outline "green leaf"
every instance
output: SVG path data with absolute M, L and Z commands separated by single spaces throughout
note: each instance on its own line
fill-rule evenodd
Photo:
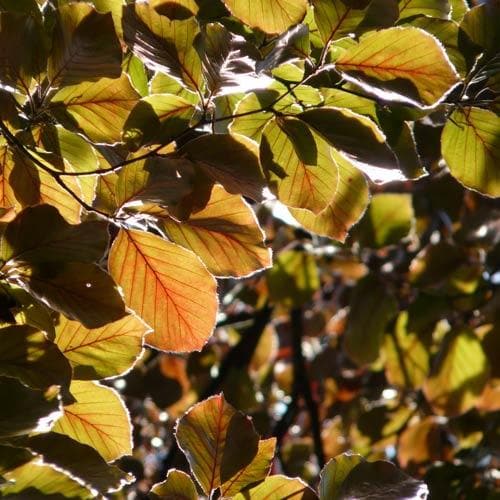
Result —
M 275 452 L 276 444 L 276 438 L 271 438 L 259 441 L 257 454 L 253 460 L 246 466 L 238 472 L 230 479 L 220 486 L 222 497 L 231 497 L 235 495 L 244 488 L 250 485 L 258 482 L 264 480 L 270 471 Z
M 271 0 L 223 0 L 225 5 L 233 15 L 244 23 L 253 28 L 258 28 L 266 33 L 273 34 L 281 33 L 290 27 L 300 22 L 305 17 L 307 8 L 307 0 L 282 0 L 278 2 Z
M 91 5 L 84 3 L 71 3 L 59 7 L 57 11 L 57 19 L 53 34 L 52 51 L 48 63 L 47 75 L 51 86 L 74 85 L 84 81 L 95 81 L 102 77 L 119 78 L 121 71 L 121 48 L 114 29 L 111 13 L 99 14 Z
M 492 51 L 493 53 L 497 50 L 500 43 L 500 36 L 497 29 L 500 22 L 500 6 L 492 2 L 488 2 L 470 9 L 465 15 L 460 25 L 460 30 L 466 33 L 470 40 L 476 45 L 488 51 Z
M 194 106 L 188 101 L 181 97 L 170 94 L 155 94 L 144 98 L 134 107 L 123 127 L 123 140 L 131 150 L 135 150 L 144 145 L 153 144 L 167 144 L 178 136 L 187 129 L 195 111 Z
M 253 427 L 251 420 L 226 402 L 223 395 L 219 394 L 208 399 L 192 407 L 177 423 L 175 433 L 178 444 L 186 456 L 194 475 L 204 491 L 208 495 L 240 471 L 252 461 L 257 454 L 259 438 Z
M 160 15 L 152 6 L 146 3 L 137 3 L 133 5 L 124 6 L 123 17 L 124 39 L 133 52 L 151 69 L 161 71 L 185 83 L 190 89 L 200 93 L 203 86 L 202 64 L 194 45 L 195 38 L 199 33 L 198 24 L 194 16 L 184 20 L 175 20 L 171 21 L 168 17 Z
M 0 439 L 11 438 L 17 436 L 25 435 L 34 432 L 47 432 L 53 426 L 55 421 L 61 416 L 61 406 L 58 392 L 52 388 L 44 392 L 40 390 L 30 389 L 14 378 L 0 377 L 0 397 L 2 401 L 9 403 L 0 405 Z
M 248 204 L 240 196 L 228 194 L 222 186 L 217 185 L 213 188 L 210 200 L 205 208 L 193 214 L 185 221 L 179 222 L 165 211 L 148 211 L 159 219 L 161 229 L 170 240 L 192 251 L 200 257 L 210 272 L 217 276 L 232 277 L 242 277 L 253 273 L 271 265 L 271 255 L 264 242 L 264 234 L 258 223 L 254 213 Z
M 181 97 L 195 105 L 199 103 L 200 97 L 197 93 L 187 88 L 184 83 L 166 74 L 157 71 L 150 82 L 150 94 L 172 94 Z
M 349 229 L 360 219 L 369 203 L 369 192 L 366 180 L 362 173 L 338 152 L 332 149 L 331 154 L 338 167 L 338 181 L 332 190 L 332 196 L 328 206 L 317 215 L 308 210 L 290 208 L 290 212 L 297 221 L 307 230 L 320 235 L 329 237 L 344 242 L 347 236 Z
M 273 266 L 266 274 L 270 297 L 275 301 L 280 302 L 287 306 L 294 307 L 298 307 L 311 300 L 314 294 L 320 287 L 319 275 L 314 256 L 308 253 L 298 249 L 282 251 L 274 261 Z
M 68 388 L 71 378 L 71 368 L 68 362 L 56 345 L 47 339 L 43 333 L 28 325 L 12 325 L 0 329 L 0 375 L 14 377 L 31 387 L 38 389 L 46 389 L 52 385 L 58 385 Z
M 405 102 L 428 105 L 434 105 L 448 93 L 458 81 L 458 76 L 449 61 L 441 45 L 433 36 L 417 28 L 409 27 L 396 27 L 365 34 L 357 45 L 345 51 L 336 61 L 336 68 L 347 78 L 359 83 L 366 89 L 375 93 L 383 90 L 383 96 L 392 98 L 390 93 Z
M 45 263 L 32 268 L 17 268 L 16 271 L 23 286 L 31 293 L 57 311 L 62 313 L 69 318 L 79 321 L 89 328 L 97 328 L 121 318 L 126 314 L 123 300 L 110 276 L 95 264 L 80 262 L 49 264 Z
M 207 176 L 223 185 L 230 194 L 241 194 L 258 201 L 263 199 L 262 192 L 266 184 L 259 162 L 257 145 L 244 136 L 236 134 L 228 135 L 216 134 L 218 135 L 209 134 L 190 141 L 180 149 L 180 154 L 186 154 Z
M 56 336 L 55 341 L 59 348 L 72 366 L 75 379 L 84 380 L 96 380 L 121 375 L 130 370 L 142 352 L 143 337 L 148 331 L 147 326 L 138 318 L 133 315 L 128 315 L 119 320 L 108 324 L 100 328 L 89 329 L 77 322 L 69 320 L 61 316 L 56 327 Z
M 386 138 L 382 132 L 371 120 L 348 109 L 339 109 L 323 107 L 319 109 L 313 109 L 304 112 L 297 116 L 305 122 L 325 139 L 331 145 L 348 156 L 353 161 L 383 168 L 398 168 L 398 163 L 394 154 L 386 142 Z
M 89 381 L 75 381 L 71 383 L 70 391 L 76 402 L 64 407 L 64 414 L 53 427 L 53 431 L 67 436 L 83 444 L 91 446 L 107 461 L 112 461 L 124 455 L 132 455 L 132 428 L 128 412 L 122 400 L 114 390 Z
M 346 327 L 344 348 L 351 359 L 359 365 L 365 365 L 374 362 L 378 357 L 384 338 L 385 330 L 390 320 L 396 315 L 398 305 L 394 296 L 380 280 L 372 275 L 368 275 L 357 283 L 352 295 L 350 303 L 350 310 Z
M 282 203 L 291 207 L 307 209 L 315 213 L 321 212 L 329 203 L 338 180 L 338 168 L 332 158 L 329 145 L 316 133 L 303 122 L 295 118 L 274 118 L 265 127 L 260 147 L 260 158 L 265 172 L 269 180 L 270 189 Z
M 115 143 L 121 140 L 122 129 L 131 111 L 137 103 L 140 97 L 131 85 L 127 76 L 123 74 L 120 78 L 115 80 L 103 78 L 93 83 L 87 82 L 61 88 L 53 97 L 50 106 L 51 111 L 64 126 L 74 129 L 79 132 L 83 132 L 92 142 Z
M 441 146 L 443 156 L 453 176 L 465 186 L 488 196 L 495 197 L 500 196 L 500 173 L 497 168 L 500 163 L 500 117 L 490 110 L 473 107 L 467 107 L 462 109 L 456 109 L 446 123 L 442 133 Z
M 10 266 L 26 264 L 30 265 L 51 262 L 69 262 L 73 261 L 88 262 L 98 261 L 103 256 L 108 244 L 108 236 L 105 223 L 95 221 L 88 221 L 75 225 L 68 224 L 56 208 L 50 205 L 39 205 L 24 209 L 15 219 L 8 224 L 0 242 L 0 258 Z
M 149 494 L 153 500 L 198 500 L 199 497 L 195 485 L 189 475 L 179 470 L 173 469 L 168 471 L 166 480 L 153 486 Z
M 142 98 L 149 94 L 148 77 L 146 69 L 144 65 L 141 60 L 132 53 L 129 53 L 123 62 L 123 70 L 129 75 L 132 85 Z
M 186 352 L 201 349 L 211 335 L 214 327 L 218 305 L 215 280 L 202 263 L 192 252 L 152 234 L 133 230 L 121 230 L 111 248 L 109 259 L 109 267 L 111 274 L 122 288 L 127 305 L 155 330 L 146 339 L 147 344 L 166 351 Z
M 341 500 L 340 491 L 340 487 L 351 471 L 354 467 L 364 460 L 361 455 L 348 453 L 344 453 L 332 459 L 325 465 L 320 474 L 319 495 L 320 500 Z
M 399 20 L 401 20 L 415 16 L 426 16 L 432 18 L 449 19 L 450 7 L 448 0 L 401 0 L 399 3 Z
M 285 499 L 290 500 L 315 500 L 318 498 L 311 488 L 309 488 L 305 482 L 298 478 L 291 478 L 280 475 L 275 475 L 267 477 L 263 482 L 255 486 L 241 492 L 234 496 L 234 500 L 281 500 Z
M 474 407 L 487 383 L 490 369 L 488 359 L 477 336 L 472 331 L 466 330 L 450 332 L 440 353 L 435 366 L 423 386 L 423 392 L 435 412 L 442 415 L 455 416 L 463 413 Z
M 411 195 L 405 194 L 382 193 L 373 196 L 371 202 L 365 215 L 354 231 L 356 239 L 364 246 L 372 248 L 381 248 L 385 246 L 398 244 L 404 238 L 408 236 L 415 222 Z

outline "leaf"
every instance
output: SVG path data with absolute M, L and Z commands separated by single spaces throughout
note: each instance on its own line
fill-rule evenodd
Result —
M 252 462 L 243 468 L 230 479 L 220 486 L 221 494 L 224 497 L 231 497 L 235 495 L 244 488 L 250 485 L 265 479 L 268 475 L 270 471 L 275 453 L 276 443 L 276 438 L 270 438 L 265 440 L 260 440 L 258 444 L 258 450 L 256 455 Z
M 124 60 L 123 64 L 123 68 L 130 78 L 132 84 L 135 89 L 140 95 L 142 97 L 149 95 L 148 80 L 148 76 L 147 71 L 145 66 L 140 59 L 136 57 L 133 53 L 129 53 Z M 121 5 L 120 10 L 121 12 Z
M 349 357 L 359 365 L 367 365 L 377 360 L 384 337 L 385 329 L 389 321 L 396 315 L 398 305 L 394 296 L 381 281 L 371 274 L 359 281 L 354 290 L 350 303 L 350 309 L 345 334 L 345 342 L 344 347 Z
M 105 223 L 97 221 L 88 221 L 75 225 L 68 224 L 56 208 L 50 205 L 39 205 L 24 209 L 15 219 L 8 224 L 0 242 L 0 258 L 9 265 L 13 266 L 25 263 L 30 264 L 37 264 L 47 262 L 69 262 L 73 261 L 92 262 L 101 259 L 105 252 L 108 242 L 108 236 Z
M 383 96 L 397 95 L 398 99 L 408 102 L 433 106 L 447 94 L 458 81 L 458 76 L 449 61 L 442 47 L 433 36 L 417 28 L 409 27 L 396 27 L 368 33 L 362 37 L 358 45 L 345 51 L 336 61 L 336 68 L 347 78 L 359 83 L 368 91 L 372 86 L 384 92 Z
M 132 453 L 132 427 L 128 413 L 122 400 L 114 390 L 89 381 L 80 381 L 74 380 L 71 384 L 70 391 L 76 402 L 64 407 L 64 414 L 55 424 L 53 431 L 67 436 L 83 444 L 91 446 L 108 462 Z
M 137 103 L 140 97 L 131 85 L 127 76 L 123 74 L 119 79 L 114 79 L 103 78 L 93 83 L 87 82 L 61 88 L 53 97 L 50 104 L 51 111 L 63 125 L 83 133 L 93 142 L 111 143 L 120 142 L 122 129 L 131 111 Z
M 489 363 L 481 345 L 480 341 L 474 333 L 468 330 L 463 330 L 458 332 L 450 332 L 449 340 L 444 347 L 431 374 L 424 383 L 423 392 L 435 412 L 441 415 L 454 416 L 464 413 L 473 407 L 478 400 L 489 378 Z
M 165 211 L 153 214 L 159 218 L 161 228 L 170 240 L 192 251 L 200 257 L 210 272 L 217 276 L 238 277 L 246 276 L 271 265 L 271 254 L 264 242 L 264 235 L 250 206 L 240 196 L 228 194 L 221 185 L 213 188 L 211 198 L 205 208 L 191 215 L 189 219 L 181 223 L 168 215 Z
M 346 154 L 350 160 L 382 168 L 398 168 L 398 163 L 394 154 L 386 142 L 386 138 L 382 132 L 371 120 L 348 109 L 340 109 L 324 107 L 317 109 L 308 110 L 297 116 L 305 122 L 328 142 L 332 146 Z
M 381 193 L 373 196 L 370 204 L 364 217 L 354 231 L 356 239 L 363 247 L 377 248 L 381 248 L 385 246 L 398 244 L 404 238 L 408 236 L 415 222 L 415 218 L 412 203 L 412 196 L 407 194 L 385 193 Z
M 52 308 L 68 317 L 79 321 L 89 328 L 97 328 L 123 317 L 125 313 L 124 303 L 111 277 L 95 264 L 79 262 L 69 262 L 71 263 L 44 264 L 31 269 L 19 267 L 16 271 L 23 286 L 38 299 L 46 303 Z
M 235 134 L 229 135 L 209 134 L 200 137 L 189 142 L 181 148 L 180 152 L 196 163 L 206 175 L 222 185 L 230 194 L 241 194 L 258 201 L 263 199 L 262 192 L 266 184 L 259 162 L 257 147 L 254 142 L 241 135 Z
M 314 500 L 318 498 L 311 488 L 309 488 L 305 482 L 298 478 L 291 478 L 280 475 L 275 475 L 267 477 L 263 482 L 255 486 L 241 492 L 234 496 L 234 500 L 281 500 L 285 499 L 290 500 Z
M 432 18 L 449 19 L 450 7 L 448 0 L 401 0 L 399 4 L 399 20 L 409 18 L 415 16 L 426 16 Z
M 219 394 L 211 397 L 190 408 L 177 423 L 175 433 L 179 446 L 186 456 L 194 475 L 204 491 L 208 495 L 216 488 L 231 478 L 251 462 L 257 454 L 259 438 L 253 427 L 251 420 L 226 402 L 223 395 Z
M 426 483 L 414 479 L 400 470 L 393 464 L 387 461 L 378 460 L 374 462 L 369 462 L 365 461 L 361 462 L 352 470 L 344 481 L 340 490 L 340 498 L 354 498 L 358 499 L 369 498 L 372 500 L 385 500 L 390 497 L 397 498 L 415 498 L 426 499 L 429 491 Z
M 121 230 L 110 251 L 109 266 L 111 274 L 122 288 L 128 306 L 138 313 L 154 330 L 147 338 L 147 344 L 162 350 L 186 352 L 201 349 L 211 335 L 214 327 L 218 305 L 215 280 L 195 255 L 179 246 L 146 232 L 131 230 Z
M 497 167 L 500 161 L 500 140 L 498 132 L 500 128 L 500 118 L 492 111 L 474 107 L 468 107 L 461 109 L 456 109 L 446 123 L 442 133 L 441 142 L 442 155 L 449 167 L 452 175 L 461 183 L 466 186 L 488 196 L 495 197 L 500 196 L 500 174 Z
M 464 17 L 460 25 L 460 30 L 466 33 L 469 39 L 476 45 L 484 49 L 493 53 L 496 51 L 500 42 L 500 37 L 498 33 L 497 27 L 500 21 L 500 6 L 491 1 L 474 7 L 465 13 Z
M 11 482 L 0 488 L 3 497 L 15 499 L 20 498 L 33 499 L 50 497 L 54 498 L 68 498 L 85 500 L 94 498 L 91 489 L 84 486 L 75 478 L 68 473 L 49 464 L 44 463 L 40 458 L 34 458 L 33 460 L 10 471 L 5 474 L 5 478 Z
M 30 437 L 23 445 L 27 446 L 32 451 L 42 455 L 45 463 L 54 465 L 63 470 L 84 481 L 86 485 L 96 489 L 103 494 L 110 493 L 119 489 L 133 481 L 133 476 L 124 472 L 114 465 L 108 465 L 95 449 L 90 446 L 80 443 L 67 436 L 54 432 L 50 432 Z
M 123 12 L 124 40 L 131 49 L 149 68 L 163 72 L 183 82 L 191 89 L 199 93 L 203 86 L 202 67 L 201 61 L 194 46 L 194 41 L 199 32 L 198 24 L 194 16 L 184 20 L 171 20 L 165 16 L 161 16 L 151 5 L 144 3 L 136 3 L 138 4 L 125 6 Z
M 149 494 L 153 500 L 198 500 L 198 496 L 196 487 L 189 475 L 179 470 L 173 469 L 168 471 L 166 480 L 153 486 Z
M 68 362 L 55 344 L 49 341 L 41 331 L 26 325 L 12 325 L 0 329 L 0 375 L 14 377 L 31 387 L 38 389 L 46 389 L 52 385 L 58 385 L 68 388 L 71 378 L 71 368 Z
M 121 48 L 114 29 L 111 13 L 100 14 L 91 6 L 85 3 L 69 3 L 58 8 L 52 43 L 52 50 L 48 63 L 47 75 L 52 87 L 67 85 L 74 85 L 84 81 L 95 81 L 102 77 L 119 78 L 121 71 Z
M 147 326 L 134 315 L 128 315 L 123 318 L 96 329 L 88 329 L 78 322 L 69 320 L 61 316 L 56 328 L 56 343 L 73 368 L 74 378 L 80 380 L 96 380 L 121 375 L 131 369 L 142 352 L 143 337 L 148 331 Z
M 354 467 L 364 460 L 361 455 L 348 453 L 344 453 L 332 459 L 324 466 L 320 474 L 319 495 L 320 500 L 341 500 L 340 494 L 340 487 L 351 471 Z
M 61 415 L 61 408 L 59 395 L 57 390 L 50 389 L 44 392 L 40 390 L 30 389 L 16 379 L 4 377 L 0 377 L 0 396 L 1 400 L 9 403 L 0 405 L 0 439 L 9 438 L 28 434 L 32 432 L 46 432 L 51 429 L 54 423 Z
M 315 292 L 319 289 L 320 285 L 318 271 L 314 256 L 309 253 L 296 249 L 282 251 L 274 261 L 272 268 L 268 270 L 266 274 L 269 291 L 272 300 L 283 303 L 284 305 L 292 307 L 298 307 L 311 300 Z
M 181 97 L 170 94 L 156 94 L 144 98 L 135 106 L 128 118 L 123 127 L 123 137 L 124 141 L 130 149 L 135 150 L 146 144 L 167 144 L 173 140 L 189 127 L 189 123 L 195 111 L 194 106 L 188 101 Z
M 291 207 L 307 209 L 315 213 L 321 212 L 329 203 L 338 180 L 338 169 L 331 155 L 329 146 L 324 140 L 303 122 L 294 118 L 275 118 L 268 123 L 264 129 L 260 147 L 260 159 L 269 182 L 270 188 L 281 202 Z
M 335 239 L 344 242 L 352 225 L 356 223 L 363 214 L 369 202 L 369 193 L 367 183 L 362 173 L 340 154 L 332 149 L 331 154 L 338 167 L 339 177 L 338 181 L 332 192 L 332 197 L 327 207 L 318 214 L 306 210 L 290 208 L 290 212 L 297 221 L 307 230 L 317 234 Z
M 273 34 L 281 33 L 290 27 L 300 22 L 305 17 L 307 8 L 307 0 L 280 0 L 276 1 L 272 0 L 222 0 L 234 17 L 253 28 L 258 28 L 266 33 Z

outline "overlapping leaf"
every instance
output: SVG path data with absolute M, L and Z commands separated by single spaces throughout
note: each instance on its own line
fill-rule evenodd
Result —
M 252 462 L 257 453 L 259 439 L 250 419 L 237 411 L 225 401 L 224 396 L 220 394 L 212 397 L 194 406 L 178 421 L 176 429 L 176 438 L 179 445 L 185 454 L 195 477 L 207 495 L 227 481 Z
M 410 27 L 397 27 L 369 33 L 363 36 L 357 45 L 345 51 L 336 61 L 336 67 L 348 78 L 360 83 L 368 90 L 372 87 L 384 92 L 387 97 L 395 96 L 400 99 L 427 105 L 434 105 L 459 81 L 455 70 L 451 65 L 442 47 L 436 39 L 421 29 Z
M 53 429 L 56 433 L 64 434 L 79 442 L 90 446 L 97 450 L 106 461 L 112 461 L 124 455 L 132 454 L 131 424 L 128 413 L 121 398 L 111 389 L 90 381 L 72 381 L 70 391 L 76 402 L 64 407 L 64 414 L 56 423 Z
M 399 3 L 399 18 L 400 20 L 416 16 L 424 16 L 445 19 L 449 19 L 450 9 L 450 5 L 448 0 L 401 0 Z
M 264 235 L 257 222 L 255 215 L 249 205 L 239 196 L 227 193 L 222 186 L 214 186 L 210 200 L 205 208 L 191 215 L 188 220 L 180 222 L 169 216 L 168 212 L 160 211 L 155 214 L 159 219 L 162 229 L 170 240 L 191 250 L 199 256 L 205 264 L 210 272 L 218 276 L 235 276 L 240 277 L 250 274 L 271 264 L 270 250 L 264 245 Z
M 56 328 L 56 343 L 73 368 L 74 379 L 82 380 L 93 380 L 116 376 L 122 374 L 131 368 L 142 352 L 143 337 L 148 331 L 146 325 L 133 315 L 128 315 L 123 318 L 96 329 L 85 328 L 81 323 L 69 320 L 61 316 Z
M 154 330 L 147 338 L 147 343 L 159 349 L 170 351 L 189 351 L 201 349 L 212 333 L 218 306 L 215 281 L 198 258 L 191 252 L 177 245 L 149 233 L 132 230 L 121 230 L 110 251 L 109 264 L 110 272 L 122 289 L 128 306 L 138 313 Z
M 153 500 L 162 500 L 166 499 L 177 500 L 196 500 L 199 498 L 197 492 L 196 487 L 189 475 L 179 470 L 172 469 L 168 472 L 166 480 L 153 486 L 149 494 Z
M 284 499 L 297 500 L 316 500 L 317 496 L 311 488 L 303 481 L 297 478 L 291 478 L 281 475 L 274 475 L 267 478 L 259 484 L 235 495 L 233 499 L 238 500 L 252 499 L 250 500 L 280 500 Z
M 340 487 L 353 468 L 363 460 L 362 456 L 355 454 L 345 453 L 332 459 L 325 465 L 320 474 L 320 482 L 319 486 L 320 500 L 340 500 Z

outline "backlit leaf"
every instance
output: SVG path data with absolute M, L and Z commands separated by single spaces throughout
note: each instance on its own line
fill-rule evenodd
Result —
M 191 250 L 199 256 L 205 264 L 210 272 L 217 276 L 244 276 L 271 265 L 271 251 L 265 247 L 264 235 L 258 224 L 254 213 L 250 207 L 240 196 L 227 193 L 222 186 L 214 186 L 210 200 L 205 208 L 191 215 L 189 219 L 181 223 L 164 212 L 156 214 L 160 221 L 162 229 L 170 240 Z
M 442 133 L 441 144 L 443 157 L 448 165 L 453 176 L 467 187 L 478 191 L 486 195 L 494 197 L 500 196 L 500 173 L 498 169 L 500 162 L 500 117 L 490 110 L 472 107 L 455 110 L 446 123 Z
M 267 33 L 274 34 L 284 32 L 290 27 L 300 22 L 306 14 L 307 4 L 307 0 L 223 0 L 226 6 L 234 16 L 249 26 L 258 28 Z
M 465 412 L 474 406 L 486 384 L 489 376 L 489 363 L 479 340 L 475 334 L 467 330 L 457 332 L 451 332 L 451 339 L 446 343 L 434 369 L 429 377 L 425 382 L 423 388 L 424 393 L 436 413 L 450 416 L 454 416 Z
M 458 77 L 441 46 L 434 37 L 420 29 L 411 27 L 397 27 L 368 33 L 362 37 L 358 45 L 345 51 L 336 61 L 336 67 L 347 77 L 362 84 L 367 89 L 372 86 L 385 92 L 389 92 L 401 99 L 426 105 L 433 105 L 440 100 L 458 81 Z
M 71 379 L 71 368 L 68 362 L 56 345 L 48 340 L 44 334 L 32 327 L 25 325 L 12 325 L 0 329 L 0 375 L 17 378 L 30 387 L 41 389 L 45 389 L 52 385 L 59 385 L 68 387 Z
M 85 81 L 94 81 L 102 77 L 117 78 L 121 72 L 121 48 L 114 29 L 111 13 L 99 14 L 91 5 L 84 3 L 69 3 L 58 8 L 56 25 L 54 29 L 52 49 L 48 65 L 48 78 L 52 86 L 73 85 Z
M 147 326 L 134 315 L 128 315 L 123 318 L 96 329 L 85 328 L 81 323 L 69 320 L 61 316 L 56 328 L 56 343 L 72 366 L 75 379 L 86 380 L 93 380 L 116 376 L 124 373 L 130 369 L 142 352 L 143 337 L 148 331 Z
M 257 454 L 259 438 L 250 419 L 227 403 L 222 394 L 212 397 L 192 407 L 178 422 L 176 428 L 176 438 L 180 447 L 185 454 L 195 477 L 207 495 L 213 490 L 230 479 L 252 461 Z
M 321 212 L 329 203 L 338 180 L 338 169 L 331 155 L 329 144 L 303 122 L 295 118 L 275 119 L 270 121 L 264 129 L 260 149 L 260 156 L 263 167 L 269 179 L 270 188 L 280 201 L 288 206 L 307 209 L 315 213 Z
M 56 93 L 51 102 L 51 110 L 64 125 L 82 132 L 91 140 L 95 142 L 112 143 L 121 141 L 122 129 L 129 114 L 139 100 L 140 96 L 132 87 L 127 76 L 124 74 L 117 80 L 103 78 L 95 82 L 87 82 L 62 88 Z
M 494 2 L 488 2 L 474 7 L 466 13 L 460 25 L 460 29 L 465 32 L 471 41 L 476 45 L 484 49 L 494 51 L 497 49 L 500 42 L 500 37 L 498 33 L 497 27 L 500 21 L 500 6 Z
M 281 500 L 285 499 L 290 500 L 314 500 L 318 498 L 311 488 L 305 482 L 298 478 L 291 478 L 281 475 L 274 475 L 268 477 L 262 482 L 256 486 L 250 488 L 241 492 L 234 496 L 234 500 Z
M 53 431 L 62 434 L 66 435 L 79 442 L 90 446 L 97 450 L 106 461 L 112 461 L 124 455 L 132 454 L 131 424 L 128 413 L 122 400 L 114 390 L 89 381 L 72 381 L 70 391 L 76 402 L 64 407 L 64 414 L 55 424 Z
M 201 349 L 212 333 L 218 306 L 215 281 L 202 263 L 192 252 L 152 234 L 133 230 L 121 230 L 110 251 L 109 264 L 110 272 L 122 289 L 128 306 L 138 313 L 154 330 L 145 340 L 148 344 L 162 350 L 187 352 Z
M 320 500 L 340 500 L 340 487 L 353 468 L 364 459 L 361 455 L 346 453 L 344 453 L 332 459 L 325 465 L 320 474 L 320 482 L 319 486 Z
M 400 0 L 399 4 L 400 20 L 414 16 L 425 16 L 444 19 L 449 19 L 450 7 L 448 0 Z
M 149 494 L 153 500 L 198 500 L 199 497 L 197 493 L 196 487 L 189 475 L 179 470 L 171 469 L 167 474 L 166 480 L 153 486 Z

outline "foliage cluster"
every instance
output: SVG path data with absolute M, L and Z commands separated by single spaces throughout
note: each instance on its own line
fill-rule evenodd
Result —
M 162 0 L 134 1 L 0 0 L 0 495 L 7 498 L 124 498 L 129 490 L 155 498 L 324 499 L 361 498 L 440 498 L 493 498 L 498 481 L 500 410 L 500 229 L 499 2 L 470 6 L 463 0 Z

